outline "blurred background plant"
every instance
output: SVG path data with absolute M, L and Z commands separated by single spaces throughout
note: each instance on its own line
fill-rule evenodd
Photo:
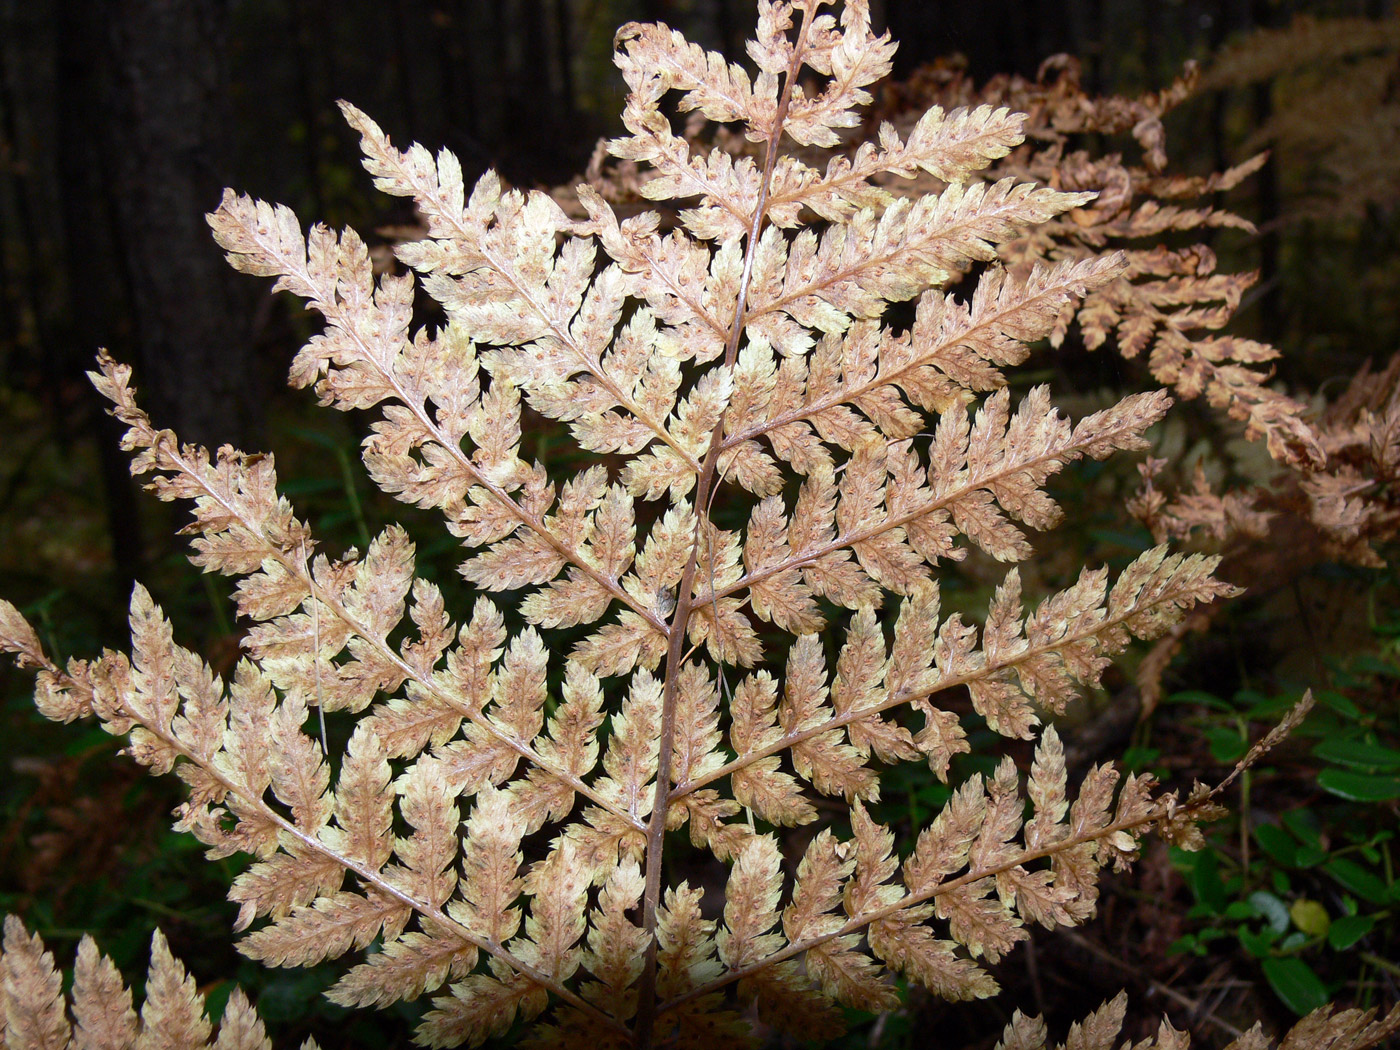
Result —
M 1390 1000 L 1400 988 L 1400 880 L 1396 873 L 1395 832 L 1400 823 L 1400 666 L 1396 652 L 1395 576 L 1389 571 L 1371 583 L 1371 600 L 1388 602 L 1388 616 L 1371 619 L 1374 647 L 1329 659 L 1323 687 L 1313 686 L 1318 705 L 1285 750 L 1242 777 L 1239 801 L 1231 818 L 1212 829 L 1207 848 L 1195 854 L 1172 849 L 1171 864 L 1185 878 L 1195 902 L 1187 929 L 1167 950 L 1216 962 L 1229 953 L 1256 964 L 1277 998 L 1299 1016 L 1336 997 L 1368 1005 Z M 1296 692 L 1264 692 L 1242 687 L 1227 699 L 1198 689 L 1177 692 L 1164 702 L 1184 714 L 1180 729 L 1197 733 L 1211 758 L 1228 767 L 1248 749 L 1250 728 L 1267 723 L 1296 700 Z M 1148 768 L 1163 752 L 1145 735 L 1131 759 Z

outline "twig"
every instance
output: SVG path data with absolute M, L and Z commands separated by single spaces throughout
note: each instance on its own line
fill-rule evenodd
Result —
M 1061 935 L 1077 946 L 1105 961 L 1128 972 L 1147 986 L 1152 993 L 1159 994 L 1188 1009 L 1192 1017 L 1213 1024 L 1226 1032 L 1234 1039 L 1244 1035 L 1243 1031 L 1215 1015 L 1213 1007 L 1209 1007 L 1145 974 L 1137 967 L 1075 931 L 1066 929 L 1061 931 Z

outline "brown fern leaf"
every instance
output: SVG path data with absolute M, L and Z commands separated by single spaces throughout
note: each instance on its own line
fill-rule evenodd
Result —
M 1114 342 L 1125 357 L 1143 356 L 1154 379 L 1188 399 L 1200 396 L 1245 424 L 1249 438 L 1265 440 L 1275 459 L 1310 471 L 1323 465 L 1318 436 L 1306 420 L 1305 405 L 1267 386 L 1270 374 L 1262 368 L 1278 351 L 1255 341 L 1217 334 L 1235 312 L 1257 275 L 1217 273 L 1215 254 L 1204 244 L 1170 250 L 1157 242 L 1169 233 L 1223 227 L 1253 230 L 1249 222 L 1222 207 L 1184 204 L 1230 189 L 1258 170 L 1267 158 L 1263 153 L 1209 177 L 1168 174 L 1164 115 L 1200 88 L 1201 75 L 1193 62 L 1167 89 L 1137 97 L 1093 97 L 1083 89 L 1078 61 L 1061 54 L 1045 61 L 1035 79 L 1002 76 L 976 86 L 952 63 L 921 68 L 906 82 L 887 86 L 882 106 L 863 121 L 863 131 L 876 130 L 879 146 L 853 134 L 775 165 L 769 220 L 779 227 L 796 226 L 802 205 L 821 218 L 849 224 L 861 208 L 905 214 L 895 200 L 912 198 L 919 230 L 939 217 L 918 211 L 934 195 L 954 212 L 963 193 L 998 192 L 1007 175 L 1081 193 L 1077 207 L 1061 208 L 1019 236 L 997 238 L 996 253 L 1012 274 L 1005 282 L 1012 290 L 1046 264 L 1095 263 L 1109 246 L 1123 249 L 1119 267 L 1063 294 L 1048 332 L 1056 346 L 1076 319 L 1090 349 Z M 1383 144 L 1392 138 L 1378 101 L 1387 61 L 1384 54 L 1360 89 L 1367 101 L 1310 98 L 1317 107 L 1293 122 L 1299 129 L 1336 125 L 1317 114 L 1367 113 L 1356 134 L 1335 155 L 1376 154 L 1378 168 L 1391 164 Z M 1383 49 L 1394 26 L 1357 20 L 1302 24 L 1275 43 L 1264 33 L 1254 50 L 1292 65 L 1284 39 L 1299 39 L 1303 53 Z M 593 216 L 598 193 L 617 202 L 661 198 L 681 185 L 650 178 L 629 152 L 619 167 L 609 168 L 597 157 L 579 201 Z M 781 352 L 803 335 L 791 320 L 828 332 L 841 321 L 799 299 L 789 265 L 784 287 L 772 293 L 780 304 L 796 300 L 808 316 L 767 320 L 770 342 Z M 1142 154 L 1141 164 L 1071 149 L 1073 135 L 1131 135 Z M 707 167 L 755 171 L 753 135 L 718 138 Z M 1223 83 L 1254 75 L 1227 56 L 1216 79 Z M 969 258 L 946 253 L 923 263 L 965 269 Z M 1383 199 L 1372 193 L 1346 193 L 1347 200 Z M 891 300 L 900 297 L 893 283 L 879 292 Z M 862 316 L 848 290 L 845 307 Z M 804 246 L 799 258 L 808 267 L 812 250 Z M 562 190 L 557 196 L 568 206 L 573 195 Z M 1363 79 L 1337 76 L 1329 85 Z M 1378 183 L 1390 176 L 1367 172 Z M 990 286 L 1004 281 L 994 272 Z
M 138 1017 L 119 971 L 88 936 L 78 946 L 70 994 L 62 994 L 62 978 L 39 936 L 29 934 L 14 916 L 8 916 L 0 956 L 1 1039 L 16 1050 L 130 1050 L 152 1046 L 225 1050 L 271 1050 L 273 1044 L 245 994 L 236 987 L 225 1004 L 216 1037 L 205 1015 L 203 998 L 158 931 L 153 939 L 145 1002 Z M 1364 1050 L 1400 1032 L 1400 1008 L 1381 1018 L 1373 1011 L 1322 1009 L 1302 1019 L 1278 1041 L 1266 1038 L 1258 1024 L 1226 1050 Z M 619 991 L 639 973 L 640 931 L 621 916 L 641 893 L 641 874 L 635 866 L 623 866 L 610 881 L 600 902 L 605 916 L 590 933 L 590 949 L 620 938 L 628 948 L 603 952 L 611 958 L 633 958 L 634 965 L 612 975 L 612 983 L 594 985 L 590 1000 Z M 1125 1015 L 1126 997 L 1122 994 L 1072 1027 L 1066 1044 L 1051 1043 L 1044 1023 L 1016 1012 L 997 1045 L 1004 1050 L 1108 1050 L 1115 1045 Z M 833 905 L 829 888 L 855 864 L 824 832 L 809 847 L 798 872 L 806 887 L 783 912 L 784 929 L 799 930 Z M 566 1011 L 558 1024 L 544 1026 L 526 1042 L 534 1047 L 579 1045 L 620 1046 L 614 1034 L 594 1028 L 584 1014 Z M 844 968 L 839 949 L 814 948 L 808 952 L 808 965 L 823 983 L 841 984 L 843 1000 L 858 1000 L 861 975 Z M 1189 1050 L 1189 1038 L 1163 1020 L 1156 1038 L 1133 1045 L 1141 1050 Z M 716 1038 L 739 1033 L 698 1014 L 694 1022 Z M 877 982 L 871 1008 L 890 1005 L 892 992 Z M 483 1023 L 493 1030 L 501 1028 L 500 1019 L 487 1015 Z M 315 1040 L 307 1039 L 299 1050 L 317 1050 Z M 72 1010 L 73 1024 L 64 1017 L 65 1006 Z M 597 973 L 609 968 L 599 957 Z
M 1259 367 L 1277 356 L 1276 349 L 1247 339 L 1218 334 L 1258 275 L 1217 273 L 1215 254 L 1204 244 L 1170 250 L 1156 242 L 1169 232 L 1228 227 L 1252 230 L 1246 219 L 1213 205 L 1184 204 L 1232 188 L 1259 169 L 1267 157 L 1261 153 L 1230 169 L 1203 178 L 1168 174 L 1164 115 L 1198 90 L 1201 77 L 1193 62 L 1169 89 L 1139 97 L 1092 98 L 1082 89 L 1078 63 L 1068 56 L 1057 56 L 1044 63 L 1035 80 L 1001 76 L 977 88 L 960 73 L 932 70 L 905 86 L 903 108 L 884 115 L 905 127 L 931 102 L 947 105 L 972 102 L 1011 107 L 1033 114 L 1026 129 L 1030 143 L 988 169 L 991 177 L 1004 165 L 1065 190 L 1095 191 L 1093 202 L 1034 230 L 999 251 L 1014 273 L 1044 259 L 1090 259 L 1109 247 L 1123 248 L 1125 265 L 1115 280 L 1088 291 L 1080 306 L 1063 310 L 1051 338 L 1058 344 L 1072 320 L 1077 320 L 1091 349 L 1115 340 L 1124 357 L 1144 356 L 1153 378 L 1186 398 L 1202 397 L 1245 424 L 1249 438 L 1265 440 L 1272 455 L 1282 462 L 1313 471 L 1324 462 L 1317 435 L 1305 420 L 1305 406 L 1265 385 L 1271 375 Z M 1070 136 L 1085 132 L 1119 135 L 1130 131 L 1143 155 L 1140 166 L 1116 154 L 1096 158 L 1081 149 L 1071 152 Z
M 0 1019 L 0 1045 L 19 1050 L 133 1050 L 154 1047 L 225 1050 L 272 1050 L 262 1024 L 242 990 L 235 988 L 225 1005 L 217 1034 L 206 1016 L 204 998 L 159 931 L 153 935 L 145 999 L 138 1018 L 132 997 L 112 961 L 100 953 L 92 938 L 84 936 L 79 944 L 69 996 L 63 994 L 62 976 L 38 935 L 30 935 L 15 916 L 6 916 L 1 961 L 3 1015 Z M 300 1050 L 315 1050 L 316 1043 L 308 1038 Z M 71 1007 L 73 1024 L 66 1019 L 66 1007 Z

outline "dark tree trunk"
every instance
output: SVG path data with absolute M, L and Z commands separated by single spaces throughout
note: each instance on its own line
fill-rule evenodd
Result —
M 232 441 L 246 447 L 260 426 L 250 344 L 232 301 L 229 271 L 212 241 L 203 216 L 215 206 L 228 175 L 224 145 L 230 134 L 225 63 L 226 0 L 115 0 L 95 6 L 105 23 L 110 72 L 101 139 L 112 168 L 107 182 L 114 194 L 120 253 L 130 281 L 140 377 L 157 424 L 172 427 L 183 439 L 214 445 Z
M 122 282 L 116 255 L 121 236 L 116 227 L 114 193 L 105 176 L 110 163 L 95 118 L 103 94 L 104 73 L 100 61 L 105 49 L 101 24 L 102 0 L 73 0 L 60 6 L 57 24 L 57 173 L 60 205 L 59 219 L 67 272 L 67 321 L 61 342 L 48 348 L 54 367 L 61 368 L 66 381 L 52 385 L 52 391 L 81 389 L 81 406 L 62 409 L 95 423 L 89 428 L 96 443 L 114 566 L 117 607 L 124 605 L 139 574 L 143 546 L 137 504 L 137 487 L 128 470 L 129 458 L 118 446 L 124 428 L 102 414 L 101 399 L 82 378 L 99 345 L 111 345 L 116 352 L 130 348 L 129 288 Z
M 1257 187 L 1260 272 L 1261 335 L 1264 340 L 1276 344 L 1281 342 L 1285 330 L 1284 305 L 1280 283 L 1281 219 L 1281 195 L 1279 181 L 1279 151 L 1276 144 L 1266 164 L 1253 178 Z M 1252 87 L 1253 125 L 1261 128 L 1272 118 L 1274 109 L 1272 81 L 1264 81 Z M 1251 11 L 1255 26 L 1265 29 L 1275 25 L 1274 14 L 1267 0 L 1252 0 Z

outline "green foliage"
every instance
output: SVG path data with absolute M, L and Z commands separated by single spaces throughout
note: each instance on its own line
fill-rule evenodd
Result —
M 1231 940 L 1257 964 L 1279 1001 L 1301 1016 L 1342 992 L 1361 997 L 1380 970 L 1395 976 L 1393 960 L 1400 945 L 1400 878 L 1396 869 L 1395 800 L 1400 797 L 1400 713 L 1393 699 L 1400 672 L 1393 632 L 1372 621 L 1380 652 L 1350 654 L 1333 667 L 1328 688 L 1314 691 L 1319 704 L 1277 764 L 1249 771 L 1243 778 L 1245 796 L 1236 818 L 1213 829 L 1206 849 L 1194 854 L 1173 849 L 1172 859 L 1196 899 L 1189 916 L 1198 924 L 1172 946 L 1174 951 L 1216 956 Z M 1216 762 L 1233 763 L 1248 747 L 1249 724 L 1272 719 L 1295 699 L 1287 694 L 1266 695 L 1245 689 L 1226 699 L 1198 691 L 1176 693 L 1168 702 L 1195 710 L 1193 720 Z M 1371 594 L 1386 593 L 1386 580 L 1377 580 Z

